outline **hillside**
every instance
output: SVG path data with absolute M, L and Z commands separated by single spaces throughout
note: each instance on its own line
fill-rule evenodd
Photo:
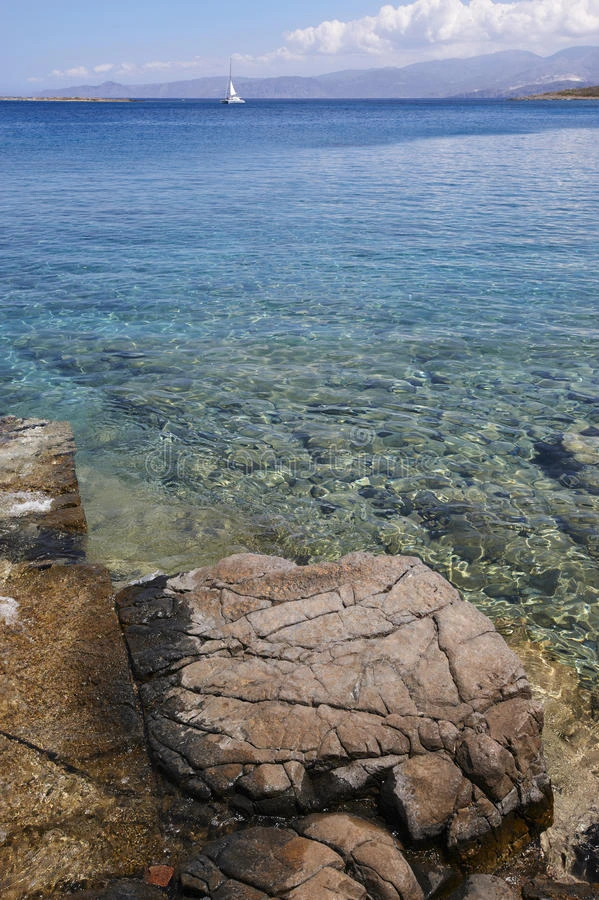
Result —
M 565 90 L 548 92 L 528 96 L 521 99 L 534 100 L 578 100 L 576 99 L 588 100 L 599 99 L 599 85 L 589 87 L 569 89 Z
M 509 98 L 549 91 L 558 92 L 569 88 L 590 86 L 599 83 L 599 47 L 576 47 L 561 51 L 549 57 L 542 57 L 527 51 L 514 50 L 463 59 L 447 59 L 417 63 L 401 67 L 340 71 L 313 77 L 289 76 L 270 78 L 246 78 L 240 75 L 235 78 L 236 89 L 246 99 L 287 99 L 450 98 Z M 180 81 L 131 85 L 108 82 L 98 85 L 75 85 L 59 90 L 55 88 L 40 92 L 37 96 L 180 99 L 218 99 L 223 95 L 227 80 L 224 75 Z

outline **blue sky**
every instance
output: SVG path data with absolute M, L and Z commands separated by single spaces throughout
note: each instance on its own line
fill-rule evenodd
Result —
M 35 89 L 115 80 L 127 83 L 148 83 L 222 74 L 233 54 L 235 72 L 240 75 L 316 74 L 341 69 L 405 64 L 426 59 L 469 55 L 513 48 L 527 49 L 545 55 L 575 44 L 599 44 L 599 0 L 406 0 L 389 4 L 374 0 L 227 0 L 104 0 L 100 3 L 81 0 L 6 0 L 0 14 L 0 93 L 33 93 Z

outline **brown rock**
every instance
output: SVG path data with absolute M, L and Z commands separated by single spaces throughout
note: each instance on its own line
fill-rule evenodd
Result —
M 412 838 L 422 840 L 442 834 L 458 809 L 469 801 L 471 794 L 462 772 L 445 753 L 439 753 L 412 757 L 394 768 L 385 786 L 385 795 L 388 803 L 394 807 Z M 462 797 L 465 788 L 466 796 Z
M 385 829 L 367 820 L 345 813 L 313 815 L 303 820 L 299 826 L 301 833 L 308 837 L 325 843 L 342 855 L 346 863 L 368 890 L 369 896 L 387 900 L 421 900 L 424 896 L 412 870 L 403 856 L 399 842 Z
M 203 799 L 218 798 L 245 812 L 287 816 L 378 793 L 384 781 L 387 804 L 415 840 L 436 836 L 457 847 L 498 828 L 507 813 L 522 813 L 533 820 L 551 797 L 540 746 L 542 720 L 518 658 L 509 650 L 488 619 L 463 600 L 451 586 L 416 559 L 354 553 L 337 562 L 303 567 L 278 558 L 241 554 L 181 576 L 126 588 L 117 599 L 142 697 L 151 745 L 161 766 L 188 791 Z
M 234 879 L 273 896 L 280 896 L 304 883 L 325 868 L 331 868 L 343 872 L 344 866 L 341 857 L 323 844 L 302 837 L 292 830 L 262 827 L 256 827 L 240 831 L 207 845 L 203 850 L 202 856 L 211 861 L 226 878 Z
M 182 867 L 181 882 L 184 889 L 208 897 L 277 898 L 288 900 L 361 900 L 422 900 L 423 894 L 392 836 L 382 828 L 353 816 L 312 816 L 298 825 L 304 835 L 318 835 L 313 839 L 299 835 L 291 829 L 256 827 L 227 836 L 206 846 L 198 857 L 189 861 Z M 338 855 L 331 847 L 331 840 L 342 845 L 342 855 Z M 347 834 L 342 833 L 347 824 Z
M 346 874 L 326 866 L 307 881 L 285 895 L 285 900 L 336 900 L 367 900 L 367 892 L 364 887 Z
M 216 900 L 267 900 L 267 895 L 260 891 L 239 882 L 234 879 L 228 879 L 222 883 L 220 887 L 212 894 L 208 895 Z
M 174 868 L 166 865 L 153 865 L 148 868 L 144 879 L 147 884 L 154 885 L 161 887 L 167 887 L 171 881 L 174 874 Z
M 472 782 L 477 784 L 492 800 L 499 802 L 507 796 L 518 781 L 518 775 L 512 754 L 495 741 L 486 733 L 477 733 L 470 729 L 465 729 L 464 734 L 457 751 L 457 759 L 463 771 Z
M 71 430 L 68 424 L 35 419 L 20 419 L 13 417 L 0 417 L 0 557 L 14 561 L 57 558 L 80 559 L 83 555 L 82 536 L 86 530 L 86 522 L 80 500 L 74 464 L 75 447 Z

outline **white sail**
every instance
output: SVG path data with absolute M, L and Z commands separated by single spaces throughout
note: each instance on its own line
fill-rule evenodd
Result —
M 227 90 L 225 96 L 221 101 L 221 103 L 246 103 L 238 94 L 235 89 L 232 81 L 231 72 L 231 60 L 230 62 L 230 67 L 229 80 Z

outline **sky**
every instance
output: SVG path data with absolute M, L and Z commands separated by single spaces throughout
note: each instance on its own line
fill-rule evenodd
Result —
M 231 55 L 236 76 L 312 75 L 344 69 L 403 65 L 431 59 L 471 56 L 506 49 L 526 49 L 544 56 L 573 45 L 599 45 L 599 0 L 408 0 L 383 5 L 377 0 L 148 0 L 0 0 L 0 94 L 33 93 L 38 89 L 115 81 L 129 84 L 173 81 L 226 73 Z

